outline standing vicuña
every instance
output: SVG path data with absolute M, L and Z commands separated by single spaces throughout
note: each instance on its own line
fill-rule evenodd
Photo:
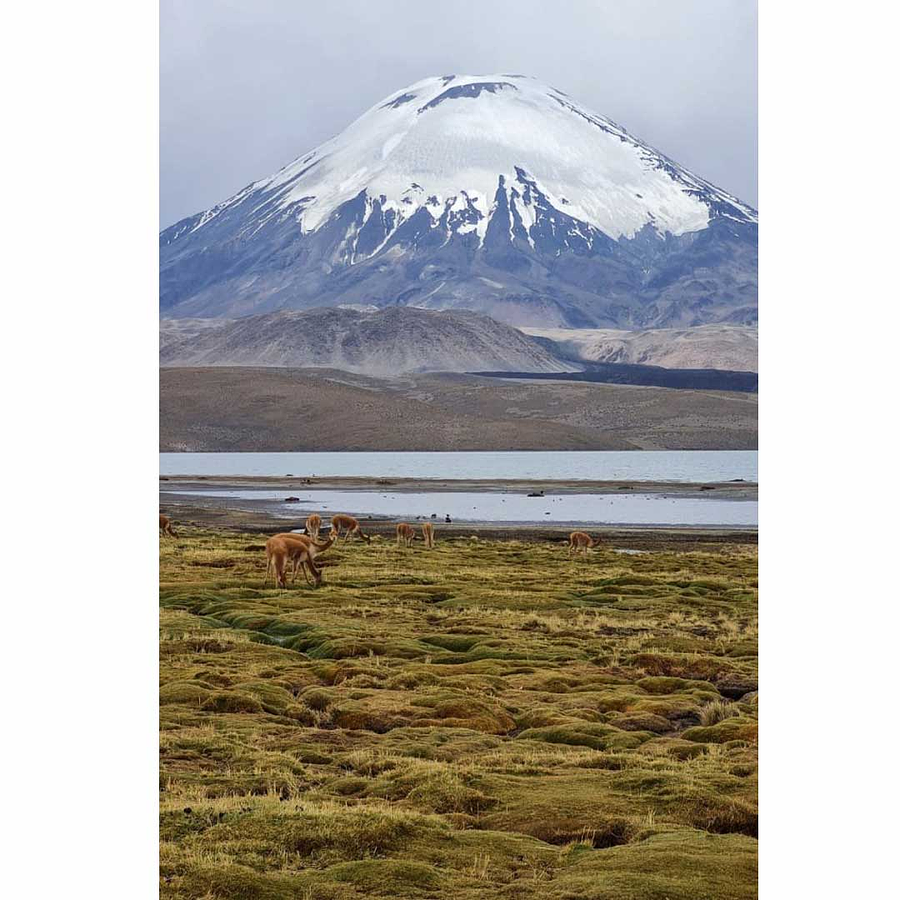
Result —
M 568 550 L 571 554 L 572 550 L 586 554 L 588 549 L 595 546 L 600 541 L 592 539 L 586 532 L 577 531 L 571 533 L 569 537 L 569 543 Z
M 263 587 L 267 585 L 270 572 L 274 571 L 276 586 L 280 588 L 285 588 L 285 569 L 290 553 L 290 549 L 286 541 L 281 538 L 273 537 L 268 539 L 265 546 L 266 560 L 266 570 Z
M 295 579 L 298 566 L 303 570 L 308 585 L 312 574 L 315 585 L 320 585 L 322 581 L 321 574 L 321 567 L 314 562 L 317 557 L 331 547 L 334 542 L 334 537 L 329 537 L 325 542 L 317 542 L 307 535 L 292 532 L 290 533 L 279 533 L 274 537 L 285 540 L 289 548 L 289 557 L 293 563 L 292 572 L 292 583 Z
M 413 527 L 407 523 L 399 523 L 396 527 L 397 546 L 410 547 L 415 537 L 415 531 Z
M 177 536 L 172 528 L 171 521 L 168 516 L 160 513 L 159 518 L 160 531 L 162 535 L 168 535 L 173 537 Z
M 428 522 L 425 522 L 421 525 L 423 538 L 426 548 L 433 549 L 435 545 L 434 536 L 434 528 L 432 523 Z
M 304 534 L 311 536 L 314 540 L 318 541 L 320 528 L 322 523 L 321 516 L 317 514 L 313 514 L 307 517 L 304 529 Z
M 303 536 L 297 535 L 282 534 L 269 538 L 265 544 L 266 560 L 266 571 L 263 588 L 267 584 L 270 572 L 274 569 L 276 585 L 281 588 L 286 588 L 286 580 L 285 576 L 286 566 L 289 561 L 293 563 L 295 575 L 298 564 L 304 568 L 304 574 L 309 568 L 317 585 L 321 583 L 321 574 L 314 562 L 310 547 L 306 542 L 297 539 Z
M 355 534 L 368 543 L 370 542 L 370 537 L 362 532 L 359 522 L 355 517 L 345 514 L 337 514 L 332 516 L 331 521 L 331 536 L 338 538 L 343 534 L 343 541 L 346 541 L 351 534 Z

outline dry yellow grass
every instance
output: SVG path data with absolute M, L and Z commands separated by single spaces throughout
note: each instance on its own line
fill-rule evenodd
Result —
M 603 548 L 576 562 L 561 545 L 440 539 L 435 550 L 399 550 L 388 541 L 349 545 L 331 553 L 322 588 L 262 589 L 264 539 L 256 535 L 186 530 L 161 546 L 161 894 L 173 898 L 355 898 L 367 896 L 489 898 L 747 898 L 755 896 L 756 826 L 756 548 L 726 544 L 688 553 L 656 552 L 627 557 Z

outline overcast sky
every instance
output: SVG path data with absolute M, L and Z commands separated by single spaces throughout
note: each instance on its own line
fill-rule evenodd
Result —
M 562 90 L 583 105 L 613 119 L 684 166 L 755 206 L 757 201 L 757 0 L 446 0 L 440 3 L 414 0 L 160 0 L 160 221 L 162 227 L 217 203 L 333 136 L 381 98 L 428 75 L 512 73 L 531 75 Z

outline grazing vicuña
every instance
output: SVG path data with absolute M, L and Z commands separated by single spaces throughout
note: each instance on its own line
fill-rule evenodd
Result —
M 589 548 L 595 546 L 598 542 L 591 538 L 586 532 L 576 531 L 569 534 L 569 544 L 568 549 L 570 553 L 574 550 L 576 552 L 581 552 L 585 554 Z
M 345 514 L 337 514 L 332 516 L 331 523 L 331 534 L 336 538 L 343 536 L 343 541 L 346 541 L 351 534 L 355 534 L 368 543 L 370 542 L 370 537 L 362 532 L 359 522 L 355 517 Z
M 409 523 L 399 523 L 396 527 L 396 537 L 398 546 L 410 547 L 415 537 L 415 530 Z

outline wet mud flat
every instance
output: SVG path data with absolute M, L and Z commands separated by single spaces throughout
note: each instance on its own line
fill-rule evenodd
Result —
M 756 528 L 629 526 L 603 526 L 591 525 L 585 529 L 611 548 L 641 550 L 697 550 L 722 544 L 755 545 L 759 542 Z M 219 529 L 223 531 L 270 535 L 275 532 L 303 528 L 306 516 L 299 512 L 295 520 L 285 519 L 259 504 L 252 508 L 241 508 L 222 498 L 209 498 L 198 502 L 198 498 L 161 495 L 161 508 L 165 508 L 180 525 Z M 474 537 L 490 541 L 520 541 L 530 543 L 565 542 L 574 526 L 542 523 L 519 523 L 445 522 L 439 520 L 432 522 L 439 537 L 453 538 Z M 358 517 L 363 531 L 382 540 L 394 540 L 396 519 Z M 419 541 L 421 522 L 414 521 Z
M 398 521 L 420 522 L 430 521 L 443 530 L 448 527 L 483 533 L 532 533 L 536 530 L 683 529 L 755 531 L 757 519 L 757 486 L 751 483 L 683 484 L 668 482 L 585 482 L 580 480 L 536 483 L 513 480 L 391 479 L 353 478 L 197 477 L 161 477 L 160 482 L 160 508 L 177 518 L 189 509 L 195 522 L 228 527 L 234 523 L 253 527 L 302 528 L 308 515 L 316 511 L 327 519 L 336 512 L 350 512 L 374 532 L 390 532 Z
M 329 476 L 325 477 L 287 476 L 207 476 L 186 474 L 160 477 L 160 489 L 169 491 L 240 490 L 284 490 L 288 496 L 307 490 L 377 491 L 389 489 L 392 493 L 415 492 L 490 492 L 562 494 L 581 493 L 614 494 L 631 493 L 672 495 L 694 498 L 712 498 L 734 500 L 757 500 L 758 484 L 749 481 L 705 482 L 590 480 L 462 479 L 422 478 L 375 478 L 364 476 Z

